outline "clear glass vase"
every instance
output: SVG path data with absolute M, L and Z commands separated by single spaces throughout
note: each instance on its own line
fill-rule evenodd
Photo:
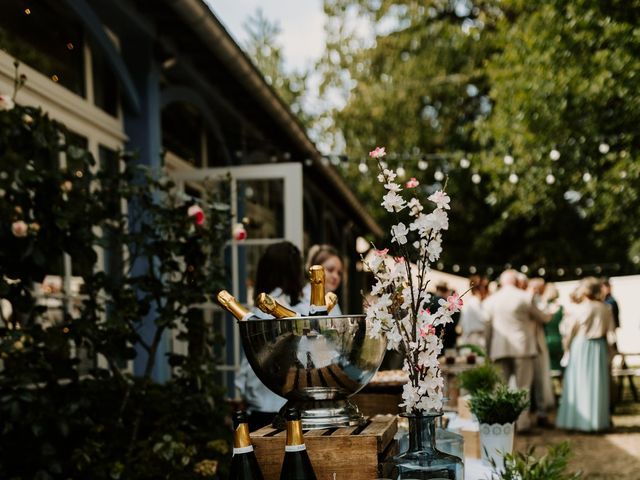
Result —
M 461 458 L 442 452 L 436 448 L 436 419 L 443 413 L 427 413 L 420 415 L 404 415 L 409 421 L 409 447 L 407 451 L 391 458 L 383 466 L 383 478 L 394 480 L 463 480 L 463 463 Z

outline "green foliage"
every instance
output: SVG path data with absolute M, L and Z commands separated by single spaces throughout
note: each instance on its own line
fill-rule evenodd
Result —
M 216 381 L 214 346 L 222 341 L 195 306 L 208 300 L 209 294 L 224 286 L 225 271 L 220 254 L 229 231 L 228 206 L 208 200 L 205 224 L 198 226 L 188 214 L 190 204 L 175 196 L 173 183 L 156 172 L 140 170 L 130 157 L 115 157 L 100 166 L 63 128 L 38 109 L 17 106 L 0 114 L 0 296 L 14 309 L 10 317 L 0 319 L 0 419 L 0 477 L 14 479 L 51 478 L 100 479 L 201 479 L 200 471 L 212 471 L 213 462 L 225 463 L 230 430 L 224 421 L 226 411 L 222 392 Z M 34 287 L 42 282 L 45 275 L 62 275 L 67 258 L 74 276 L 83 278 L 80 297 L 48 295 L 47 299 L 59 308 L 48 309 L 42 296 L 34 296 Z M 188 343 L 188 355 L 170 355 L 172 378 L 162 386 L 150 380 L 159 347 L 174 332 Z M 133 378 L 126 366 L 133 360 L 142 366 L 143 376 Z M 106 264 L 100 263 L 99 250 L 105 251 Z M 120 208 L 127 203 L 127 214 Z M 80 362 L 81 355 L 91 362 Z
M 510 390 L 507 385 L 500 384 L 496 389 L 492 391 L 481 389 L 474 393 L 469 401 L 469 407 L 471 411 L 478 419 L 479 423 L 498 424 L 504 424 L 516 421 L 521 412 L 528 407 L 529 403 L 526 390 Z
M 535 447 L 530 447 L 526 453 L 517 452 L 512 454 L 505 455 L 504 460 L 504 469 L 499 473 L 492 474 L 492 480 L 577 480 L 582 477 L 581 473 L 566 474 L 567 464 L 571 454 L 570 447 L 568 442 L 561 443 L 549 446 L 547 452 L 540 457 L 534 456 L 535 451 Z M 492 462 L 493 470 L 498 471 L 494 462 Z
M 537 2 L 476 0 L 465 2 L 438 0 L 424 3 L 407 0 L 325 0 L 327 51 L 317 70 L 323 75 L 323 91 L 328 98 L 341 97 L 345 102 L 329 113 L 323 141 L 345 151 L 352 160 L 341 169 L 374 216 L 379 214 L 380 187 L 375 181 L 373 164 L 364 176 L 358 163 L 367 161 L 366 152 L 378 144 L 397 154 L 386 157 L 391 167 L 403 166 L 408 177 L 415 176 L 428 192 L 443 183 L 434 178 L 437 170 L 448 176 L 447 190 L 452 196 L 451 224 L 443 257 L 445 264 L 482 265 L 527 264 L 532 272 L 540 267 L 609 263 L 621 266 L 608 274 L 638 271 L 629 259 L 639 260 L 637 239 L 640 235 L 640 224 L 628 220 L 640 215 L 639 119 L 640 103 L 638 68 L 640 2 L 600 2 L 548 0 Z M 554 161 L 549 154 L 555 148 L 561 157 Z M 480 183 L 470 181 L 474 174 L 480 175 Z M 506 155 L 513 156 L 513 164 L 503 161 Z M 463 157 L 470 161 L 466 168 L 460 166 Z M 516 184 L 508 179 L 516 173 Z
M 482 390 L 492 391 L 502 380 L 500 375 L 493 364 L 487 361 L 486 363 L 468 370 L 461 372 L 458 378 L 460 386 L 472 395 Z

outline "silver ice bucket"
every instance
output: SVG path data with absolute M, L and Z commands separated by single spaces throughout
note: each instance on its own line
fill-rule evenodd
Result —
M 288 406 L 296 406 L 300 410 L 303 429 L 321 429 L 357 425 L 363 422 L 363 416 L 349 398 L 365 386 L 377 371 L 383 359 L 386 349 L 386 339 L 381 335 L 375 338 L 368 336 L 371 326 L 366 320 L 364 315 L 345 315 L 336 317 L 323 316 L 260 320 L 239 321 L 241 337 L 246 356 L 258 378 L 273 392 L 287 399 L 287 403 L 275 418 L 273 427 L 284 428 L 285 424 L 282 414 Z

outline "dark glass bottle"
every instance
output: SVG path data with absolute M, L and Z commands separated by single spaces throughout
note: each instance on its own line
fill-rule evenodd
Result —
M 232 459 L 229 480 L 263 480 L 264 478 L 258 464 L 251 441 L 249 434 L 248 419 L 246 412 L 242 411 L 234 412 L 233 419 L 235 431 L 234 436 L 233 455 Z
M 311 293 L 310 294 L 310 299 L 309 316 L 325 316 L 328 312 L 325 294 L 325 274 L 324 267 L 320 265 L 312 265 L 309 270 L 309 277 Z
M 305 446 L 302 429 L 302 424 L 299 411 L 295 407 L 290 407 L 285 411 L 286 429 L 286 437 L 285 454 L 281 471 L 280 480 L 317 480 Z

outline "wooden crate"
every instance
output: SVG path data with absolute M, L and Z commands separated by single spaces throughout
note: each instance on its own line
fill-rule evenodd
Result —
M 371 480 L 379 477 L 379 466 L 387 457 L 398 453 L 394 436 L 397 430 L 397 416 L 380 415 L 367 419 L 364 426 L 304 431 L 304 437 L 308 453 L 318 480 Z M 266 480 L 278 480 L 283 459 L 286 431 L 267 426 L 250 434 L 259 464 Z

